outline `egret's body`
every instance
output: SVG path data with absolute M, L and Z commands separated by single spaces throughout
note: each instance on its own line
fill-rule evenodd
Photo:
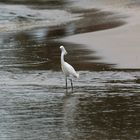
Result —
M 78 78 L 79 76 L 79 75 L 71 65 L 66 62 L 65 63 L 64 56 L 64 55 L 68 54 L 67 53 L 64 47 L 62 46 L 60 46 L 61 54 L 61 67 L 63 72 L 65 76 L 66 82 L 66 90 L 67 88 L 67 78 L 71 76 Z M 71 81 L 71 86 L 73 90 L 73 85 L 71 77 L 69 80 Z

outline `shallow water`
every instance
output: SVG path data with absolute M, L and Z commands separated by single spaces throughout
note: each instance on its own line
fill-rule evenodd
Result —
M 53 26 L 48 25 L 42 28 L 34 26 L 33 28 L 25 28 L 21 30 L 16 29 L 12 30 L 8 29 L 8 33 L 5 29 L 0 34 L 0 116 L 0 140 L 39 140 L 90 140 L 115 139 L 119 140 L 130 139 L 138 140 L 140 137 L 140 120 L 139 122 L 140 115 L 139 111 L 140 107 L 140 70 L 120 70 L 114 69 L 114 64 L 99 63 L 95 60 L 99 60 L 103 59 L 96 56 L 96 52 L 92 52 L 83 45 L 81 44 L 64 43 L 59 40 L 63 37 L 74 34 L 111 28 L 120 26 L 125 24 L 125 15 L 120 15 L 110 12 L 105 12 L 95 9 L 90 10 L 80 9 L 73 9 L 71 7 L 72 19 L 65 22 L 63 19 L 66 15 L 62 13 L 63 17 L 61 23 L 65 23 Z M 79 71 L 80 75 L 80 79 L 74 79 L 74 90 L 72 93 L 69 82 L 68 92 L 66 93 L 64 77 L 61 71 L 60 64 L 60 53 L 59 46 L 63 44 L 69 52 L 65 59 L 74 66 Z M 59 9 L 61 4 L 55 4 L 55 9 Z M 89 26 L 88 22 L 93 22 L 93 26 Z M 62 4 L 65 7 L 68 3 L 66 2 Z M 52 9 L 53 4 L 48 6 Z M 23 17 L 27 15 L 20 13 Z M 13 18 L 17 18 L 16 14 Z M 58 21 L 54 17 L 53 20 Z M 104 19 L 102 23 L 100 19 Z M 76 13 L 76 19 L 74 19 Z
M 63 76 L 61 72 L 43 71 L 37 71 L 33 70 L 29 71 L 25 71 L 15 70 L 16 71 L 0 72 L 0 100 L 1 112 L 0 116 L 1 120 L 0 135 L 1 139 L 11 140 L 20 139 L 44 139 L 55 140 L 62 139 L 60 140 L 71 139 L 92 139 L 139 139 L 139 117 L 140 101 L 139 90 L 140 92 L 139 72 L 124 72 L 110 71 L 96 72 L 80 71 L 80 80 L 74 80 L 74 91 L 72 94 L 70 86 L 68 93 L 65 92 Z

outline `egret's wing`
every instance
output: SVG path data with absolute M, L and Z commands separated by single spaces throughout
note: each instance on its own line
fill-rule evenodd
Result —
M 73 76 L 78 78 L 79 76 L 78 72 L 77 74 L 74 68 L 69 64 L 66 62 L 65 63 L 65 67 L 66 71 L 70 74 L 68 75 L 73 75 Z

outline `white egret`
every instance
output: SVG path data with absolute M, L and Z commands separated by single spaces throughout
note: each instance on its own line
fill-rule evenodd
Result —
M 63 72 L 65 76 L 66 84 L 66 91 L 67 89 L 67 79 L 68 77 L 71 82 L 71 87 L 73 92 L 73 85 L 72 78 L 69 77 L 72 76 L 78 78 L 79 78 L 79 75 L 71 65 L 66 62 L 65 63 L 64 56 L 65 54 L 66 56 L 67 52 L 64 47 L 65 46 L 60 46 L 61 54 L 61 67 Z

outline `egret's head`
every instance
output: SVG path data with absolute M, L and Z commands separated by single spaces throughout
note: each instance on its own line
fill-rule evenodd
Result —
M 60 46 L 60 48 L 61 52 L 63 52 L 66 56 L 67 52 L 64 47 L 65 46 Z

